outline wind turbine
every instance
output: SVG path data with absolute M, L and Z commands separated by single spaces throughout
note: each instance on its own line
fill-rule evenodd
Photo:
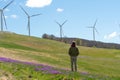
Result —
M 95 32 L 99 33 L 98 32 L 96 28 L 97 18 L 93 26 L 92 27 L 88 27 L 88 28 L 92 28 L 93 30 L 93 41 L 95 41 Z
M 38 14 L 30 15 L 24 10 L 22 6 L 20 6 L 20 7 L 27 16 L 28 18 L 28 25 L 27 23 L 28 31 L 28 35 L 30 36 L 31 35 L 30 28 L 30 18 L 33 17 L 41 15 L 42 14 Z
M 68 21 L 66 20 L 61 24 L 56 21 L 55 22 L 59 25 L 60 29 L 60 38 L 62 42 L 62 36 L 63 30 L 62 29 L 63 25 Z
M 119 25 L 119 30 L 120 28 L 120 23 Z M 119 34 L 119 39 L 120 37 L 120 32 Z
M 7 30 L 6 18 L 5 20 L 4 10 L 12 3 L 13 3 L 14 0 L 13 0 L 10 2 L 5 6 L 1 9 L 0 8 L 1 16 L 0 14 L 1 20 L 1 31 L 3 31 L 3 25 L 4 27 L 3 23 L 3 21 L 6 27 Z

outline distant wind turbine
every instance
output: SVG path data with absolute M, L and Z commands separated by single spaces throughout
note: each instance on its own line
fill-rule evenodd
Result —
M 93 41 L 95 41 L 95 32 L 99 33 L 98 32 L 96 28 L 97 19 L 92 27 L 88 27 L 88 28 L 92 28 L 93 30 Z
M 63 30 L 62 29 L 63 25 L 68 21 L 66 20 L 61 24 L 56 21 L 55 22 L 59 25 L 60 29 L 60 38 L 62 41 L 62 36 Z
M 119 39 L 120 37 L 120 31 L 119 33 Z M 120 23 L 119 25 L 119 30 L 120 28 Z
M 21 5 L 20 7 L 27 16 L 28 18 L 28 25 L 27 23 L 28 31 L 28 35 L 30 36 L 31 35 L 30 28 L 30 18 L 33 17 L 38 16 L 43 14 L 35 14 L 30 16 L 23 8 Z
M 1 9 L 0 8 L 1 16 L 0 14 L 1 20 L 1 31 L 3 31 L 3 21 L 6 27 L 7 30 L 6 18 L 5 20 L 4 10 L 12 3 L 13 3 L 14 0 L 13 0 L 10 2 L 5 6 Z

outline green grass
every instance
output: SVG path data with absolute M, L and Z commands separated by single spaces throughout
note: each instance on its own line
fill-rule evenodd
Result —
M 33 37 L 28 37 L 28 36 L 13 34 L 15 33 L 0 32 L 0 56 L 22 61 L 34 62 L 37 63 L 46 64 L 61 69 L 66 69 L 70 70 L 70 61 L 68 53 L 68 50 L 70 46 L 71 45 L 60 42 L 44 39 Z M 42 80 L 42 75 L 44 79 L 46 76 L 47 78 L 43 80 L 54 80 L 51 78 L 55 78 L 59 80 L 58 77 L 60 77 L 65 78 L 65 77 L 73 79 L 73 78 L 77 78 L 73 80 L 119 80 L 120 78 L 120 74 L 119 76 L 120 70 L 120 50 L 111 49 L 95 48 L 86 47 L 78 46 L 79 50 L 80 50 L 80 54 L 78 58 L 78 70 L 80 73 L 84 72 L 90 74 L 84 75 L 76 73 L 73 77 L 73 73 L 69 73 L 68 75 L 55 75 L 57 76 L 45 74 L 34 72 L 33 68 L 29 66 L 25 67 L 24 71 L 27 73 L 23 73 L 24 75 L 23 77 L 27 79 L 26 80 L 28 79 L 28 74 L 39 75 L 37 76 L 33 76 L 36 78 L 41 77 L 41 80 Z M 0 68 L 1 72 L 5 72 L 11 76 L 15 79 L 18 79 L 15 77 L 20 77 L 19 80 L 21 77 L 22 72 L 20 71 L 18 71 L 17 76 L 10 74 L 11 72 L 11 70 L 9 66 L 7 70 L 7 65 L 12 65 L 11 68 L 16 68 L 20 66 L 20 69 L 24 69 L 22 67 L 25 65 L 19 64 L 1 63 L 0 64 L 1 65 L 5 67 Z M 28 70 L 25 70 L 27 69 L 28 67 Z M 30 79 L 33 80 L 35 79 Z
M 35 68 L 35 66 L 23 64 L 15 63 L 0 62 L 0 72 L 1 70 L 0 76 L 0 80 L 4 78 L 4 79 L 15 80 L 119 80 L 120 78 L 118 77 L 111 77 L 102 75 L 92 74 L 88 73 L 90 74 L 83 73 L 73 72 L 62 70 L 63 73 L 61 74 L 54 74 L 44 73 L 41 71 L 35 71 L 34 66 Z

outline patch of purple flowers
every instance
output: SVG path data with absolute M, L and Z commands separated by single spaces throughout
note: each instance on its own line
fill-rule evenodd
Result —
M 23 63 L 21 64 L 31 65 L 35 67 L 35 71 L 42 71 L 43 73 L 52 74 L 61 74 L 62 72 L 61 71 L 56 69 L 53 67 L 46 65 L 40 64 L 29 62 L 24 62 L 16 60 L 15 60 L 8 58 L 0 57 L 0 61 L 3 62 L 17 63 Z
M 5 62 L 19 62 L 21 61 L 10 59 L 11 58 L 6 58 L 0 57 L 0 61 Z
M 87 72 L 81 72 L 81 74 L 86 75 L 90 74 Z
M 58 70 L 53 68 L 54 67 L 47 66 L 46 66 L 39 68 L 35 68 L 36 71 L 42 71 L 43 73 L 52 74 L 60 74 L 63 73 Z

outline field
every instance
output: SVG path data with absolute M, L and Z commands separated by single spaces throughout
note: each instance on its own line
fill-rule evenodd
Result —
M 12 33 L 4 32 L 0 32 L 0 80 L 120 80 L 120 50 L 110 49 L 94 48 L 79 46 L 78 47 L 80 51 L 80 54 L 78 58 L 78 72 L 71 72 L 70 69 L 70 59 L 68 54 L 68 50 L 70 46 L 70 44 L 67 44 L 60 42 L 44 39 L 33 37 L 29 37 L 24 35 L 20 35 Z

